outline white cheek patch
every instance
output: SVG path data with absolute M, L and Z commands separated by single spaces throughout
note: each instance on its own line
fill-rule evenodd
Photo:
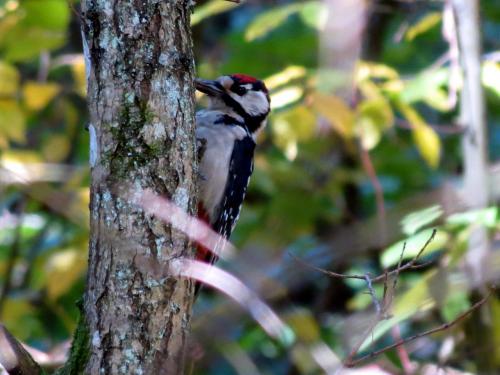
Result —
M 269 104 L 267 99 L 264 93 L 260 91 L 250 91 L 244 95 L 240 101 L 240 103 L 246 112 L 251 115 L 259 115 L 267 113 L 269 110 Z

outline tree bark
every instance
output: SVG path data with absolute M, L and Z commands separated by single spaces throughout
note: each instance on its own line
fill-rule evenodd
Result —
M 460 54 L 464 80 L 461 96 L 461 117 L 460 122 L 466 126 L 462 144 L 464 164 L 464 199 L 469 209 L 483 209 L 490 204 L 491 194 L 489 189 L 491 176 L 489 171 L 486 109 L 481 77 L 481 39 L 480 4 L 479 0 L 450 0 L 454 13 L 460 49 Z M 496 373 L 498 369 L 498 360 L 495 355 L 484 355 L 484 353 L 495 353 L 497 344 L 491 332 L 494 328 L 491 322 L 491 316 L 495 314 L 491 302 L 482 306 L 480 310 L 475 310 L 465 325 L 466 340 L 466 347 L 474 359 L 478 373 L 485 374 Z M 469 246 L 465 256 L 465 263 L 468 279 L 471 286 L 484 291 L 486 283 L 494 278 L 491 273 L 492 268 L 488 264 L 491 252 L 488 229 L 480 225 L 476 225 L 470 229 Z M 484 297 L 477 291 L 472 294 L 472 304 Z
M 88 85 L 91 180 L 89 267 L 82 317 L 74 341 L 70 358 L 62 373 L 115 374 L 182 374 L 184 353 L 192 304 L 192 282 L 169 275 L 169 261 L 190 254 L 190 243 L 186 236 L 145 213 L 136 203 L 142 190 L 149 189 L 170 199 L 192 215 L 195 205 L 194 91 L 193 86 L 194 70 L 190 24 L 190 0 L 82 0 L 84 50 L 86 57 Z
M 469 208 L 474 209 L 481 209 L 488 206 L 490 197 L 489 187 L 487 126 L 484 96 L 481 78 L 481 38 L 480 31 L 481 27 L 478 0 L 451 0 L 455 16 L 457 31 L 460 47 L 460 55 L 464 82 L 461 94 L 461 117 L 460 122 L 466 126 L 466 130 L 464 134 L 462 144 L 464 168 L 464 198 Z M 482 285 L 488 278 L 484 271 L 487 267 L 487 259 L 490 247 L 486 228 L 479 227 L 473 229 L 470 236 L 469 249 L 466 255 L 466 261 L 470 279 L 475 287 Z

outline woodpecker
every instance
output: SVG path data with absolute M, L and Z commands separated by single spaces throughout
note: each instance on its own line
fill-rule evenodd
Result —
M 257 135 L 265 127 L 270 108 L 270 100 L 267 88 L 263 82 L 255 78 L 241 74 L 220 76 L 217 80 L 196 79 L 195 88 L 208 96 L 209 104 L 207 108 L 196 112 L 196 136 L 200 158 L 199 166 L 200 170 L 198 182 L 199 190 L 198 217 L 210 225 L 213 230 L 225 238 L 229 238 L 236 224 L 246 192 L 250 177 L 253 171 L 253 161 Z M 199 245 L 195 259 L 213 263 L 217 260 L 216 255 Z

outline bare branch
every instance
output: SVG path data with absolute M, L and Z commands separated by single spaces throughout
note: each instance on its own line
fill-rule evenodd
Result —
M 403 271 L 410 269 L 417 269 L 422 268 L 432 263 L 431 261 L 420 264 L 416 264 L 420 257 L 429 245 L 433 240 L 437 232 L 435 228 L 431 235 L 424 245 L 413 259 L 403 265 L 401 265 L 403 254 L 401 254 L 400 261 L 396 269 L 389 271 L 387 271 L 380 275 L 370 279 L 372 283 L 374 283 L 386 280 L 388 277 L 397 276 Z M 366 280 L 366 275 L 346 274 L 337 273 L 332 271 L 326 270 L 315 266 L 308 263 L 291 253 L 289 253 L 293 259 L 307 267 L 327 275 L 333 277 L 344 279 L 353 279 Z M 403 252 L 405 250 L 403 247 Z
M 460 135 L 465 133 L 466 129 L 465 125 L 459 124 L 432 124 L 429 126 L 438 133 L 442 134 L 451 135 Z M 396 118 L 395 121 L 395 125 L 400 128 L 410 130 L 414 127 L 407 121 L 402 119 Z
M 368 150 L 363 146 L 361 141 L 359 145 L 360 153 L 360 157 L 363 168 L 365 172 L 369 178 L 372 185 L 375 193 L 376 209 L 378 221 L 380 242 L 385 244 L 387 235 L 385 203 L 383 189 L 379 179 L 376 172 L 375 167 L 372 160 Z
M 368 274 L 366 274 L 365 277 L 365 279 L 369 293 L 371 297 L 377 313 L 377 315 L 380 315 L 382 310 L 379 302 L 377 298 L 374 290 L 372 284 L 372 282 Z
M 353 367 L 365 361 L 373 358 L 385 352 L 415 340 L 419 338 L 423 337 L 439 332 L 446 330 L 453 326 L 457 324 L 481 306 L 488 300 L 492 293 L 491 290 L 485 297 L 476 303 L 472 306 L 466 311 L 461 314 L 456 318 L 450 322 L 445 323 L 439 326 L 403 339 L 397 341 L 392 344 L 387 346 L 383 348 L 372 352 L 359 358 L 350 360 L 351 356 L 350 354 L 349 358 L 343 364 L 348 367 Z
M 42 374 L 42 371 L 40 367 L 23 347 L 21 343 L 16 340 L 5 327 L 3 324 L 0 324 L 0 363 L 9 374 L 30 375 L 35 375 Z

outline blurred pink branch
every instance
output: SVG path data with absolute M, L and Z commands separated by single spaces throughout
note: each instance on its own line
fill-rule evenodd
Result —
M 172 261 L 172 272 L 177 275 L 194 279 L 219 290 L 229 296 L 249 312 L 252 316 L 270 336 L 285 342 L 289 341 L 290 329 L 277 315 L 274 311 L 259 298 L 256 293 L 252 291 L 242 282 L 234 276 L 219 268 L 203 262 L 184 258 Z
M 170 224 L 175 228 L 185 233 L 191 239 L 202 245 L 211 251 L 220 258 L 227 259 L 231 258 L 235 253 L 233 245 L 223 237 L 214 231 L 203 221 L 191 216 L 172 202 L 167 199 L 157 195 L 149 190 L 145 190 L 135 194 L 139 205 L 144 209 L 146 213 L 154 216 Z

